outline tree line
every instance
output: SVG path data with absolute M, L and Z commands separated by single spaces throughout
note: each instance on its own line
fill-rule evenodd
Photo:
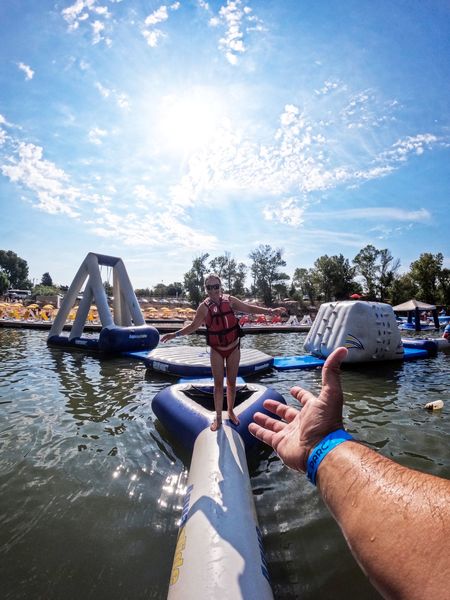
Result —
M 317 258 L 312 268 L 296 267 L 292 278 L 283 270 L 286 266 L 282 249 L 275 249 L 268 245 L 260 245 L 248 254 L 249 264 L 237 262 L 229 252 L 213 257 L 207 252 L 193 259 L 191 268 L 184 274 L 182 282 L 176 282 L 166 285 L 159 283 L 154 287 L 134 290 L 139 297 L 173 298 L 186 297 L 195 308 L 204 298 L 204 281 L 207 274 L 213 272 L 219 276 L 226 292 L 239 297 L 256 297 L 268 306 L 275 302 L 288 299 L 297 301 L 301 304 L 316 303 L 347 299 L 354 294 L 359 294 L 367 300 L 387 302 L 394 305 L 413 298 L 432 304 L 450 306 L 450 269 L 443 267 L 443 253 L 422 253 L 419 258 L 411 263 L 408 271 L 400 274 L 400 260 L 393 257 L 389 249 L 378 249 L 372 245 L 364 246 L 351 261 L 341 254 L 332 256 L 324 255 Z M 55 286 L 49 273 L 44 273 L 39 284 L 35 287 L 29 279 L 27 262 L 12 251 L 0 250 L 0 294 L 4 294 L 8 288 L 29 289 L 34 294 L 47 294 L 66 291 L 68 286 Z M 112 294 L 110 282 L 103 282 L 107 293 Z

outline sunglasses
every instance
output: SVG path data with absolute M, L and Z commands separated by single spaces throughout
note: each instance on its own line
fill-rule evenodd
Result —
M 220 284 L 214 284 L 210 285 L 207 285 L 205 286 L 207 291 L 216 290 L 218 290 L 220 288 Z

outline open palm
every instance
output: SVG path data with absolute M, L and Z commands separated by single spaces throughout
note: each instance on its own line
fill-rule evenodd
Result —
M 291 394 L 303 405 L 301 411 L 273 400 L 264 401 L 264 407 L 282 419 L 281 421 L 258 412 L 254 416 L 254 422 L 249 425 L 250 432 L 256 437 L 274 448 L 277 453 L 286 465 L 294 469 L 304 472 L 309 454 L 316 444 L 328 434 L 342 427 L 342 415 L 343 397 L 340 379 L 340 366 L 347 354 L 347 350 L 340 346 L 327 358 L 322 371 L 322 388 L 318 398 L 310 392 L 297 386 L 291 389 Z

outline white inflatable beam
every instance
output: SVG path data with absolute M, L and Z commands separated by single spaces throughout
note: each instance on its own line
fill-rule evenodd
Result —
M 207 428 L 202 431 L 195 442 L 178 538 L 170 580 L 168 596 L 169 600 L 210 600 L 214 599 L 245 600 L 252 598 L 263 600 L 273 599 L 253 499 L 247 467 L 244 445 L 239 434 L 226 424 L 216 433 Z

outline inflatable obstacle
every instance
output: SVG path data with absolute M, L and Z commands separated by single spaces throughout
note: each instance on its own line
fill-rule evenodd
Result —
M 242 438 L 234 429 L 225 425 L 215 433 L 208 427 L 201 432 L 195 442 L 169 585 L 168 600 L 209 600 L 213 599 L 246 600 L 253 598 L 260 600 L 269 600 L 273 599 L 262 543 L 262 538 L 256 515 Z
M 284 398 L 274 390 L 257 384 L 238 384 L 234 412 L 241 422 L 236 427 L 228 420 L 226 411 L 222 414 L 223 426 L 213 433 L 209 428 L 215 416 L 213 386 L 210 381 L 193 380 L 168 387 L 158 393 L 152 401 L 152 409 L 160 421 L 185 449 L 193 451 L 181 521 L 170 580 L 168 599 L 209 600 L 213 598 L 244 600 L 250 598 L 273 599 L 262 543 L 262 536 L 258 525 L 246 461 L 246 453 L 258 442 L 247 430 L 256 410 L 268 414 L 263 405 L 264 399 L 269 398 L 285 403 Z M 226 389 L 223 402 L 226 410 Z
M 206 377 L 211 376 L 210 348 L 206 346 L 202 347 L 182 346 L 173 346 L 159 347 L 150 352 L 131 352 L 126 354 L 132 358 L 141 360 L 145 363 L 147 367 L 159 372 L 178 377 Z M 271 369 L 274 361 L 273 357 L 255 349 L 241 349 L 241 359 L 239 365 L 239 376 L 251 375 Z
M 344 346 L 349 350 L 345 362 L 350 363 L 370 362 L 401 359 L 405 356 L 403 346 L 393 309 L 389 304 L 373 302 L 357 301 L 343 301 L 322 304 L 304 343 L 304 348 L 313 355 L 324 359 L 337 347 Z
M 159 343 L 159 332 L 154 328 L 146 325 L 123 262 L 120 258 L 91 253 L 89 253 L 81 265 L 63 301 L 47 338 L 47 343 L 53 346 L 118 354 L 128 351 L 154 348 Z M 102 326 L 99 336 L 82 336 L 92 302 L 97 307 Z M 100 266 L 111 267 L 113 274 L 113 307 L 111 312 L 101 277 Z M 71 330 L 68 335 L 62 335 L 63 329 L 69 314 L 74 307 L 84 284 L 84 289 Z

